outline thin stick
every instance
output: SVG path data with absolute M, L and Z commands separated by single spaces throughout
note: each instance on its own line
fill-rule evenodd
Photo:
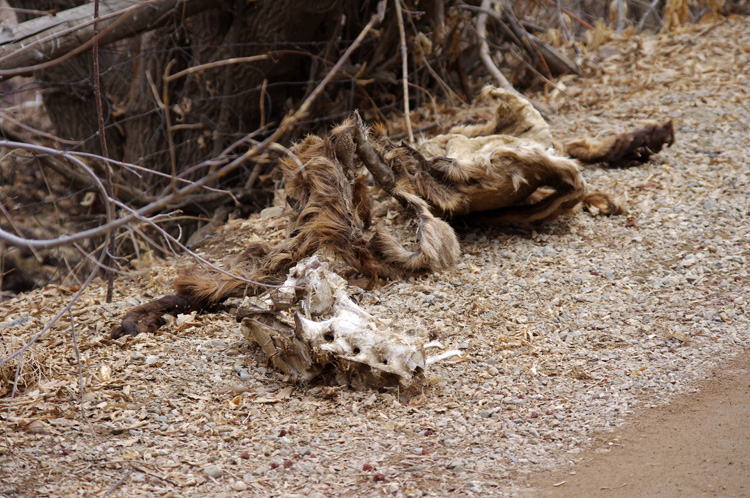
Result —
M 106 498 L 110 496 L 134 471 L 134 469 L 130 469 L 127 473 L 116 482 L 101 498 Z
M 491 0 L 482 0 L 480 8 L 481 10 L 477 16 L 476 24 L 477 34 L 480 40 L 480 57 L 485 67 L 490 74 L 501 87 L 512 92 L 517 92 L 493 62 L 490 54 L 486 36 L 486 31 L 487 15 L 486 11 L 490 9 Z
M 408 65 L 407 52 L 403 19 L 401 4 L 401 0 L 394 0 L 397 17 L 400 36 L 402 64 L 402 70 L 403 78 L 402 78 L 404 98 L 404 110 L 406 126 L 407 127 L 409 143 L 413 145 L 414 143 L 414 137 L 411 124 L 409 100 L 408 81 Z
M 571 41 L 575 41 L 568 29 L 565 22 L 563 17 L 562 12 L 561 0 L 556 0 L 556 12 L 559 23 L 563 31 L 563 33 L 567 40 Z
M 646 10 L 638 24 L 637 29 L 638 34 L 642 31 L 644 24 L 652 10 L 656 16 L 655 9 L 660 0 L 653 0 L 649 6 Z
M 307 114 L 313 103 L 346 62 L 376 23 L 381 22 L 384 16 L 385 2 L 381 0 L 377 9 L 377 14 L 373 14 L 368 23 L 326 76 L 293 114 L 286 116 L 274 132 L 255 147 L 250 148 L 243 154 L 216 171 L 207 175 L 168 195 L 158 198 L 151 203 L 137 210 L 131 210 L 129 214 L 116 218 L 112 222 L 76 233 L 46 240 L 22 238 L 0 229 L 0 240 L 15 246 L 35 248 L 47 248 L 58 247 L 104 234 L 163 209 L 182 198 L 229 174 L 251 158 L 256 157 L 273 145 L 302 118 Z M 106 192 L 98 177 L 81 161 L 73 155 L 56 149 L 4 140 L 0 140 L 0 146 L 24 148 L 63 157 L 74 162 L 92 177 L 92 181 L 100 190 Z M 106 209 L 110 208 L 109 203 L 105 202 Z M 1 364 L 10 359 L 8 356 Z
M 623 29 L 625 14 L 625 4 L 624 0 L 617 0 L 617 18 L 616 29 L 617 33 L 621 33 Z
M 63 315 L 71 310 L 73 305 L 80 297 L 97 274 L 96 267 L 89 275 L 85 282 L 81 286 L 79 290 L 74 294 L 64 308 L 58 313 L 45 325 L 41 331 L 36 334 L 23 346 L 15 352 L 0 361 L 0 366 L 17 357 L 21 356 L 59 320 Z M 14 382 L 14 387 L 11 396 L 11 400 L 15 395 L 17 382 L 17 378 Z M 98 263 L 101 263 L 104 255 L 102 251 Z M 18 368 L 16 375 L 20 372 L 20 368 Z
M 312 104 L 322 92 L 329 82 L 339 71 L 348 60 L 353 52 L 362 42 L 369 31 L 373 28 L 376 23 L 382 22 L 385 14 L 385 0 L 381 0 L 377 6 L 376 13 L 372 15 L 370 20 L 357 37 L 329 72 L 307 98 L 295 113 L 284 118 L 276 132 L 262 142 L 261 145 L 276 141 L 284 134 L 298 121 L 307 114 Z
M 71 332 L 77 364 L 77 368 L 79 384 L 79 404 L 82 418 L 89 426 L 95 439 L 99 444 L 101 442 L 91 422 L 87 416 L 84 406 L 84 384 L 80 353 L 78 345 L 77 336 L 74 324 L 74 318 L 70 307 L 68 311 L 71 324 Z
M 94 0 L 93 49 L 93 71 L 95 100 L 102 154 L 105 158 L 109 157 L 105 129 L 102 102 L 99 59 L 99 0 Z M 103 264 L 109 268 L 115 259 L 115 242 L 116 230 L 107 234 L 107 256 Z M 105 177 L 107 194 L 110 199 L 114 197 L 114 193 L 111 172 L 109 165 L 105 162 L 103 165 L 105 170 Z M 114 278 L 114 274 L 111 270 L 107 269 L 106 273 L 107 289 L 105 301 L 110 304 L 112 300 Z M 112 210 L 108 210 L 108 216 L 113 215 Z M 112 218 L 108 217 L 106 222 L 111 222 Z

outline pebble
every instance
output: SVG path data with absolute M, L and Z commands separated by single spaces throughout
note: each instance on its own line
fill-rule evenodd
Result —
M 231 486 L 233 490 L 238 491 L 242 491 L 247 490 L 247 484 L 242 480 L 238 480 L 233 482 Z
M 148 355 L 150 356 L 146 357 L 145 362 L 146 365 L 151 365 L 159 361 L 159 360 L 158 356 L 152 355 Z
M 253 378 L 246 369 L 241 369 L 239 373 L 240 380 L 243 382 L 247 382 Z
M 205 468 L 204 468 L 203 472 L 210 477 L 215 478 L 220 478 L 223 474 L 223 470 L 221 466 L 217 465 L 210 465 Z

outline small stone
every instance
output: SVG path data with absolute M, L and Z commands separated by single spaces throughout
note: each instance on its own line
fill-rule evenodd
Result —
M 459 445 L 460 443 L 460 439 L 456 438 L 448 438 L 444 440 L 444 445 L 448 447 L 455 447 Z
M 460 343 L 455 347 L 460 350 L 464 350 L 468 349 L 469 345 L 466 343 Z
M 488 372 L 491 376 L 495 376 L 499 374 L 499 370 L 496 367 L 492 366 L 488 368 Z
M 243 491 L 247 489 L 247 485 L 244 481 L 240 480 L 236 480 L 238 481 L 233 482 L 231 486 L 233 490 L 238 491 Z
M 307 446 L 300 451 L 300 456 L 306 456 L 311 454 L 311 451 Z
M 252 377 L 247 370 L 243 369 L 239 372 L 240 381 L 241 380 L 242 382 L 246 382 L 252 379 Z
M 385 480 L 385 475 L 381 473 L 378 473 L 373 476 L 373 480 L 376 482 L 381 482 Z
M 146 365 L 151 365 L 159 361 L 159 359 L 158 357 L 153 355 L 148 355 L 150 356 L 146 357 L 145 362 Z
M 40 420 L 36 420 L 26 425 L 25 430 L 33 434 L 43 434 L 47 432 L 44 422 Z
M 373 470 L 374 467 L 370 464 L 367 463 L 363 464 L 362 469 L 364 471 L 369 471 Z
M 209 465 L 208 467 L 204 468 L 203 472 L 210 477 L 215 478 L 220 478 L 223 474 L 223 470 L 221 466 L 217 465 Z
M 386 487 L 386 491 L 389 493 L 394 494 L 398 492 L 399 487 L 397 483 L 391 483 Z
M 136 483 L 140 483 L 145 482 L 145 476 L 142 472 L 136 472 L 132 475 L 131 480 Z

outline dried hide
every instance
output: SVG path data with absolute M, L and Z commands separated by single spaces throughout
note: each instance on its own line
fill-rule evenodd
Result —
M 494 114 L 486 123 L 454 127 L 449 134 L 434 137 L 414 147 L 389 140 L 380 129 L 371 130 L 363 124 L 357 113 L 332 130 L 328 137 L 309 136 L 292 149 L 293 156 L 279 161 L 286 180 L 287 201 L 291 209 L 286 240 L 272 247 L 254 244 L 230 265 L 230 272 L 242 278 L 208 272 L 197 266 L 183 273 L 175 282 L 176 294 L 189 302 L 192 308 L 210 308 L 225 299 L 262 292 L 264 284 L 280 284 L 287 269 L 319 251 L 331 254 L 360 274 L 372 280 L 439 271 L 453 265 L 461 254 L 456 234 L 446 220 L 459 218 L 467 223 L 538 223 L 555 217 L 581 204 L 600 214 L 619 214 L 624 211 L 606 193 L 589 192 L 576 162 L 555 152 L 548 124 L 527 101 L 510 92 L 488 86 L 479 100 L 493 106 Z M 566 153 L 588 160 L 621 162 L 634 158 L 642 160 L 674 141 L 672 123 L 653 125 L 600 142 L 578 141 L 565 147 Z M 415 237 L 410 242 L 399 237 L 372 216 L 371 180 L 374 185 L 400 204 L 403 215 L 400 219 Z M 113 337 L 153 328 L 160 321 L 138 307 L 126 316 L 127 323 L 113 332 Z M 339 304 L 343 314 L 347 305 Z M 160 307 L 151 313 L 163 313 Z
M 270 294 L 271 309 L 240 309 L 239 314 L 243 317 L 241 329 L 246 339 L 260 346 L 273 366 L 298 381 L 307 382 L 322 376 L 334 377 L 338 384 L 359 387 L 382 387 L 399 383 L 406 384 L 421 378 L 429 362 L 426 357 L 423 341 L 396 332 L 359 307 L 347 296 L 345 279 L 328 270 L 328 265 L 314 256 L 293 267 L 283 286 Z M 299 309 L 294 312 L 294 326 L 288 325 L 279 312 L 299 305 Z

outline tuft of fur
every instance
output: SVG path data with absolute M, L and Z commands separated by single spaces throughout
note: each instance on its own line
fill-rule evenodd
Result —
M 111 339 L 117 339 L 126 335 L 135 336 L 140 333 L 153 332 L 166 323 L 163 317 L 166 313 L 175 316 L 178 314 L 188 312 L 192 307 L 191 303 L 182 296 L 174 295 L 169 295 L 133 308 L 125 315 L 120 325 L 113 329 L 110 335 Z
M 603 140 L 599 141 L 586 138 L 568 143 L 564 147 L 565 153 L 586 163 L 602 163 L 612 166 L 623 166 L 633 162 L 642 163 L 648 161 L 651 155 L 660 152 L 664 146 L 671 146 L 674 142 L 674 129 L 672 119 L 662 124 L 652 122 L 636 130 L 609 137 Z
M 587 210 L 592 211 L 592 207 L 596 209 L 600 214 L 611 215 L 618 215 L 625 214 L 625 209 L 619 205 L 607 194 L 595 191 L 587 194 L 582 201 L 584 206 Z

